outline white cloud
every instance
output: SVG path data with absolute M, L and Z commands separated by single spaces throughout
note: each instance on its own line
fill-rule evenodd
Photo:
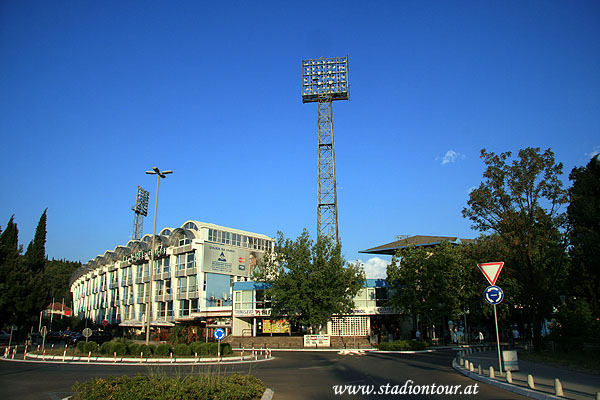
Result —
M 590 159 L 594 157 L 595 157 L 600 154 L 600 146 L 595 146 L 597 147 L 594 147 L 593 151 L 587 154 L 586 154 Z
M 361 260 L 355 260 L 364 268 L 367 279 L 385 279 L 387 275 L 387 266 L 391 263 L 385 260 L 378 257 L 374 257 L 369 259 L 365 262 Z
M 442 159 L 442 160 L 441 164 L 444 165 L 449 163 L 453 163 L 460 159 L 464 159 L 466 155 L 457 152 L 453 150 L 448 150 Z

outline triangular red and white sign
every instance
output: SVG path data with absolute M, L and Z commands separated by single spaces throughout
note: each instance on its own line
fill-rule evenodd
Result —
M 491 285 L 495 285 L 495 283 L 503 267 L 504 262 L 493 262 L 489 263 L 483 263 L 477 264 L 479 268 L 486 278 Z

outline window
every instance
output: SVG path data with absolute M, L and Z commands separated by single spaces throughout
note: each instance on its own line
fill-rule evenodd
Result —
M 181 300 L 180 303 L 180 316 L 189 316 L 190 312 L 190 308 L 189 310 L 190 305 L 190 301 L 188 300 Z
M 189 276 L 188 279 L 188 292 L 195 292 L 196 290 L 196 277 L 195 275 L 193 276 Z
M 178 244 L 179 246 L 183 246 L 191 243 L 191 240 L 188 238 L 183 238 L 179 240 Z
M 187 257 L 186 268 L 190 269 L 195 267 L 195 253 L 193 252 L 190 253 L 187 253 Z
M 252 294 L 253 292 L 249 290 L 245 291 L 236 292 L 236 309 L 252 309 L 252 302 L 253 298 Z
M 194 230 L 198 231 L 198 227 L 193 223 L 192 222 L 188 222 L 188 223 L 184 225 L 184 229 L 187 229 Z
M 165 257 L 167 258 L 162 259 L 162 269 L 163 273 L 168 274 L 170 271 L 170 257 Z
M 187 277 L 181 277 L 180 279 L 179 277 L 178 288 L 178 293 L 181 294 L 187 292 Z
M 177 267 L 178 271 L 184 270 L 186 265 L 186 254 L 179 254 L 177 257 Z
M 242 247 L 248 247 L 248 237 L 246 236 L 242 236 Z
M 385 306 L 388 300 L 388 289 L 384 287 L 380 288 L 376 288 L 375 290 L 376 300 L 376 306 L 378 307 Z
M 199 299 L 196 298 L 191 300 L 191 312 L 198 312 L 199 310 Z
M 164 293 L 164 281 L 159 280 L 159 281 L 156 282 L 156 288 L 155 295 L 158 296 L 162 296 Z
M 206 292 L 207 286 L 207 274 L 205 271 L 203 278 L 204 278 L 203 281 L 203 289 L 201 289 L 205 292 Z

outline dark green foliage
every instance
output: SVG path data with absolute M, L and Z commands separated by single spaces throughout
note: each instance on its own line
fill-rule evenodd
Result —
M 232 349 L 231 344 L 227 343 L 222 343 L 221 346 L 221 355 L 227 355 L 232 353 L 233 352 Z
M 138 356 L 141 351 L 143 353 L 144 357 L 148 357 L 154 354 L 156 347 L 152 345 L 150 345 L 140 344 L 137 350 Z
M 53 267 L 54 261 L 50 262 L 46 259 L 45 249 L 47 216 L 45 210 L 40 218 L 35 235 L 28 247 L 24 256 L 18 243 L 18 230 L 13 215 L 0 236 L 0 311 L 0 327 L 10 322 L 27 332 L 33 324 L 37 329 L 37 323 L 32 323 L 39 315 L 41 309 L 52 301 L 53 297 L 58 301 L 64 300 L 68 306 L 71 302 L 71 297 L 69 285 L 69 279 L 72 273 L 81 264 L 75 263 L 61 262 L 70 266 L 65 271 L 61 272 Z
M 189 346 L 184 343 L 179 343 L 181 344 L 176 345 L 174 349 L 175 354 L 178 356 L 188 356 L 191 354 L 191 350 Z
M 77 269 L 81 267 L 81 263 L 64 260 L 48 260 L 44 269 L 43 278 L 50 290 L 49 296 L 54 297 L 57 302 L 64 302 L 65 305 L 70 307 L 72 302 L 72 296 L 69 283 L 70 278 Z M 78 330 L 80 329 L 73 326 L 71 330 Z
M 583 351 L 585 343 L 592 343 L 597 346 L 600 345 L 600 321 L 596 320 L 593 315 L 589 305 L 584 299 L 577 299 L 573 298 L 567 300 L 565 304 L 560 307 L 555 319 L 551 326 L 551 332 L 550 339 L 559 342 L 563 351 Z
M 81 353 L 85 353 L 85 346 L 86 342 L 84 341 L 79 341 L 77 344 L 77 352 Z
M 596 155 L 589 162 L 585 168 L 574 168 L 569 177 L 573 182 L 573 187 L 569 190 L 570 204 L 567 210 L 570 229 L 569 236 L 571 247 L 569 251 L 571 258 L 569 289 L 570 295 L 585 298 L 590 305 L 592 314 L 596 317 L 600 317 L 600 171 L 600 160 Z
M 91 352 L 93 353 L 97 351 L 98 347 L 97 343 L 94 341 L 87 341 L 89 342 L 85 342 L 83 349 L 84 349 L 84 353 L 88 353 Z
M 26 261 L 29 265 L 30 269 L 35 273 L 39 273 L 43 270 L 46 259 L 45 249 L 46 239 L 46 227 L 47 215 L 46 217 L 47 208 L 41 216 L 37 226 L 34 238 L 30 243 L 25 254 Z
M 293 322 L 312 327 L 314 331 L 319 331 L 321 327 L 326 325 L 333 314 L 343 315 L 350 313 L 354 307 L 353 298 L 362 287 L 365 279 L 364 273 L 358 265 L 346 264 L 341 252 L 341 245 L 326 237 L 319 237 L 315 244 L 311 239 L 308 231 L 304 230 L 296 240 L 286 239 L 280 231 L 274 252 L 266 254 L 261 265 L 261 272 L 256 278 L 261 281 L 271 283 L 270 288 L 265 291 L 266 299 L 273 299 L 271 315 L 274 319 L 285 315 Z
M 559 294 L 563 290 L 566 277 L 566 242 L 564 232 L 566 218 L 561 208 L 568 200 L 566 190 L 561 186 L 562 164 L 555 162 L 554 153 L 549 149 L 542 152 L 537 148 L 527 148 L 519 151 L 518 157 L 510 162 L 511 152 L 497 154 L 481 150 L 481 157 L 486 165 L 483 180 L 479 187 L 471 191 L 467 207 L 462 210 L 463 216 L 471 220 L 474 228 L 484 233 L 495 233 L 504 252 L 502 260 L 477 260 L 478 262 L 505 261 L 503 274 L 511 276 L 517 285 L 515 303 L 523 307 L 529 320 L 528 324 L 533 328 L 535 348 L 541 347 L 541 330 L 544 319 L 550 317 L 553 308 L 559 301 Z
M 412 351 L 427 350 L 428 346 L 427 342 L 422 341 L 410 340 L 397 340 L 392 342 L 382 342 L 377 346 L 379 350 L 390 351 Z
M 99 378 L 81 383 L 77 382 L 73 387 L 74 395 L 73 400 L 105 400 L 109 398 L 115 400 L 149 399 L 158 400 L 188 400 L 203 399 L 226 400 L 236 399 L 245 400 L 260 399 L 265 389 L 264 385 L 259 379 L 249 375 L 236 375 L 222 376 L 203 375 L 181 379 L 162 376 L 149 376 L 139 375 L 132 377 L 127 376 L 117 377 L 111 377 L 104 379 Z
M 100 350 L 101 354 L 108 355 L 112 355 L 113 353 L 114 343 L 112 342 L 105 342 L 100 346 Z
M 114 355 L 115 351 L 117 356 L 122 356 L 126 355 L 127 351 L 127 346 L 125 343 L 121 342 L 113 341 L 113 346 L 112 350 Z
M 469 291 L 463 289 L 471 283 L 469 273 L 474 267 L 465 256 L 463 248 L 445 242 L 434 248 L 410 247 L 399 250 L 387 270 L 387 280 L 394 289 L 389 303 L 402 314 L 406 316 L 419 316 L 421 322 L 428 326 L 441 323 L 440 317 L 446 315 L 457 319 L 461 314 Z
M 134 356 L 139 356 L 140 352 L 139 349 L 140 345 L 136 343 L 132 343 L 127 346 L 127 353 Z
M 210 345 L 209 343 L 199 342 L 194 342 L 190 344 L 191 350 L 192 353 L 197 354 L 200 356 L 204 356 L 209 354 L 210 349 Z
M 159 344 L 156 349 L 156 355 L 165 356 L 169 356 L 172 351 L 170 345 L 165 343 L 161 344 Z

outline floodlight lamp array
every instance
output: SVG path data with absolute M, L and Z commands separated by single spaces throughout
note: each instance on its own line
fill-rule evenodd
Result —
M 149 196 L 149 192 L 142 188 L 143 187 L 137 186 L 136 204 L 132 209 L 135 213 L 140 215 L 147 216 Z
M 331 100 L 348 100 L 349 83 L 348 80 L 348 57 L 338 57 L 336 58 L 325 58 L 305 60 L 302 61 L 303 79 L 302 96 L 303 102 L 315 102 L 322 98 L 328 97 Z

